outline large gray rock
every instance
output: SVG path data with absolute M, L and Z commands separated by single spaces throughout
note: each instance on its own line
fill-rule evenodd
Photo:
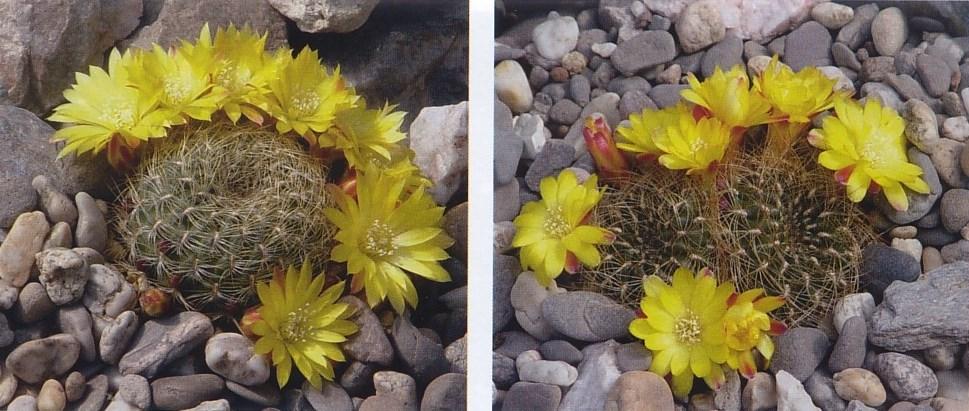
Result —
M 32 384 L 40 383 L 47 379 L 62 375 L 69 371 L 79 358 L 81 346 L 70 334 L 57 334 L 50 337 L 29 341 L 19 346 L 8 354 L 5 363 L 5 367 L 11 370 L 14 375 L 22 381 Z
M 142 13 L 142 0 L 11 0 L 0 3 L 0 88 L 7 92 L 0 94 L 0 104 L 11 104 L 28 108 L 36 113 L 45 113 L 63 100 L 63 91 L 74 82 L 74 71 L 85 71 L 90 64 L 100 65 L 104 58 L 104 52 L 118 40 L 123 39 L 137 27 Z
M 268 33 L 266 47 L 271 50 L 287 45 L 287 40 L 285 19 L 265 0 L 210 0 L 203 2 L 192 0 L 145 0 L 145 11 L 142 20 L 142 26 L 123 43 L 125 47 L 150 48 L 152 43 L 157 43 L 164 47 L 178 46 L 180 40 L 197 38 L 203 25 L 208 23 L 212 34 L 220 27 L 227 27 L 231 24 L 240 27 L 247 24 L 255 31 L 261 34 Z
M 827 355 L 831 345 L 826 334 L 817 328 L 803 327 L 798 327 L 789 330 L 779 337 L 775 337 L 775 344 L 776 350 L 769 369 L 776 374 L 782 370 L 787 372 L 802 382 L 811 376 Z
M 635 318 L 635 314 L 625 307 L 600 294 L 581 291 L 574 291 L 551 295 L 542 302 L 542 316 L 554 330 L 571 338 L 589 342 L 596 342 L 621 338 L 627 335 L 629 323 Z
M 39 197 L 31 184 L 35 176 L 44 175 L 49 177 L 52 186 L 68 196 L 72 196 L 79 191 L 88 191 L 100 194 L 106 194 L 111 171 L 103 156 L 95 157 L 87 155 L 80 157 L 72 155 L 57 159 L 61 144 L 51 144 L 50 139 L 55 130 L 31 112 L 17 107 L 0 104 L 0 187 L 3 187 L 3 196 L 0 196 L 0 228 L 9 228 L 18 215 L 34 209 Z M 10 2 L 0 3 L 0 15 Z M 5 21 L 0 18 L 0 26 Z M 4 42 L 0 40 L 0 50 Z
M 429 107 L 422 109 L 410 127 L 410 148 L 415 152 L 414 163 L 435 185 L 429 191 L 438 204 L 446 204 L 465 182 L 467 178 L 468 156 L 468 105 L 466 101 L 459 104 L 441 107 Z
M 403 363 L 407 372 L 417 380 L 423 383 L 429 382 L 436 377 L 449 371 L 450 365 L 444 355 L 443 347 L 416 328 L 408 319 L 401 316 L 396 319 L 391 330 L 391 340 L 399 358 Z
M 579 376 L 562 400 L 559 411 L 578 411 L 603 409 L 608 399 L 609 393 L 621 374 L 618 367 L 616 350 L 620 344 L 612 340 L 587 346 L 583 350 L 583 359 L 579 366 Z
M 667 31 L 646 31 L 620 44 L 611 57 L 612 63 L 618 71 L 630 76 L 641 70 L 671 61 L 676 55 L 676 49 L 673 37 Z
M 354 296 L 341 297 L 340 302 L 349 304 L 356 310 L 351 318 L 359 327 L 359 331 L 349 337 L 342 345 L 343 349 L 350 357 L 359 361 L 387 366 L 389 366 L 393 358 L 393 349 L 383 327 L 378 318 L 366 303 Z
M 319 32 L 332 32 L 343 33 L 355 30 L 364 24 L 379 1 L 378 0 L 268 0 L 274 8 L 294 22 L 301 31 L 314 33 Z
M 874 371 L 885 385 L 901 400 L 918 402 L 934 397 L 938 389 L 938 381 L 934 372 L 927 366 L 921 363 L 915 358 L 902 354 L 890 352 L 881 354 L 875 359 Z
M 45 288 L 52 302 L 57 305 L 65 305 L 82 298 L 89 275 L 87 262 L 77 253 L 72 250 L 60 248 L 55 248 L 41 252 L 36 255 L 36 266 L 40 272 L 39 281 Z
M 929 348 L 940 345 L 963 344 L 969 342 L 969 318 L 966 314 L 969 310 L 969 262 L 955 262 L 938 268 L 925 274 L 924 279 L 909 283 L 903 282 L 895 282 L 886 289 L 883 302 L 878 306 L 872 317 L 869 332 L 869 341 L 873 344 L 888 350 L 902 352 Z
M 139 374 L 149 378 L 154 377 L 160 371 L 162 367 L 181 357 L 202 344 L 214 333 L 213 325 L 206 315 L 196 312 L 183 312 L 174 316 L 156 320 L 152 320 L 145 323 L 132 343 L 132 347 L 121 359 L 119 363 L 119 370 L 124 374 Z
M 204 401 L 216 399 L 225 387 L 224 380 L 213 374 L 194 374 L 196 375 L 179 376 L 160 378 L 151 383 L 152 400 L 156 408 L 163 410 L 181 410 L 196 406 Z

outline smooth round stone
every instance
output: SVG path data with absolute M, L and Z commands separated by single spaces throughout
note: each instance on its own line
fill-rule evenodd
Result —
M 552 60 L 559 60 L 568 52 L 574 50 L 578 41 L 579 33 L 579 28 L 575 19 L 570 16 L 561 16 L 555 11 L 549 13 L 545 21 L 534 28 L 532 32 L 532 41 L 540 55 L 545 58 Z
M 530 110 L 533 102 L 533 95 L 526 75 L 522 67 L 517 61 L 511 60 L 506 60 L 499 63 L 494 69 L 495 83 L 495 88 L 499 99 L 515 113 L 522 113 Z
M 815 5 L 810 12 L 812 18 L 831 30 L 837 30 L 849 23 L 852 19 L 854 15 L 854 10 L 848 6 L 830 2 L 826 2 Z
M 524 363 L 519 369 L 519 377 L 521 381 L 541 383 L 567 387 L 572 385 L 578 377 L 578 370 L 574 367 L 565 362 L 561 361 L 534 360 Z
M 675 26 L 676 33 L 681 47 L 686 54 L 694 53 L 723 39 L 727 31 L 717 2 L 709 0 L 696 2 L 689 3 L 681 12 Z
M 932 398 L 938 391 L 938 381 L 934 373 L 931 369 L 914 358 L 903 354 L 889 352 L 878 355 L 875 361 L 874 370 L 881 380 L 899 399 L 917 402 Z
M 50 337 L 29 341 L 15 348 L 6 359 L 6 366 L 20 379 L 28 383 L 34 384 L 39 383 L 49 378 L 56 377 L 64 374 L 73 367 L 80 355 L 80 345 L 75 338 L 68 334 L 57 334 Z
M 830 370 L 836 372 L 851 368 L 861 367 L 864 361 L 867 350 L 867 326 L 864 317 L 858 316 L 854 316 L 847 320 L 839 331 L 840 334 L 833 348 L 828 360 L 828 365 Z
M 871 27 L 872 39 L 876 49 L 880 55 L 887 56 L 895 56 L 902 47 L 908 36 L 908 30 L 907 21 L 902 11 L 896 7 L 891 7 L 882 10 L 878 13 L 872 23 Z
M 923 351 L 924 362 L 935 370 L 939 371 L 950 370 L 956 367 L 958 362 L 957 355 L 960 350 L 960 345 L 940 345 L 935 347 L 929 348 Z
M 61 411 L 65 409 L 67 401 L 63 387 L 57 380 L 49 379 L 43 385 L 37 397 L 37 411 Z
M 742 403 L 745 411 L 767 411 L 777 407 L 777 394 L 773 376 L 764 372 L 758 372 L 753 378 L 749 380 L 743 390 L 742 397 Z
M 672 393 L 668 385 L 663 378 L 653 373 L 645 371 L 632 371 L 620 375 L 606 397 L 605 410 L 618 410 L 657 411 L 674 409 L 674 401 Z
M 835 389 L 839 396 L 844 399 L 849 401 L 858 400 L 869 406 L 876 407 L 881 405 L 886 401 L 887 395 L 886 390 L 877 376 L 872 372 L 862 368 L 849 368 L 837 373 L 833 377 L 833 381 Z

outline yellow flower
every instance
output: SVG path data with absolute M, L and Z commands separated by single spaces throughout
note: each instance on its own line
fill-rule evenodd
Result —
M 685 398 L 692 389 L 694 376 L 704 378 L 710 387 L 717 388 L 725 379 L 721 365 L 727 361 L 728 351 L 723 323 L 729 297 L 735 292 L 731 282 L 719 285 L 708 270 L 704 269 L 697 275 L 684 268 L 679 268 L 674 272 L 671 284 L 667 284 L 657 276 L 652 275 L 644 279 L 644 296 L 639 307 L 646 318 L 634 319 L 628 328 L 632 335 L 643 340 L 646 348 L 653 352 L 653 361 L 649 370 L 660 375 L 672 374 L 673 393 L 680 398 Z
M 581 186 L 574 173 L 566 169 L 556 177 L 545 177 L 540 184 L 541 200 L 526 203 L 520 215 L 513 221 L 517 229 L 512 245 L 521 248 L 520 257 L 523 268 L 533 270 L 540 283 L 546 286 L 565 269 L 572 273 L 579 269 L 579 262 L 590 267 L 595 267 L 600 263 L 601 257 L 596 245 L 611 242 L 615 236 L 607 230 L 597 226 L 586 224 L 589 213 L 597 205 L 603 193 L 596 187 L 597 179 L 593 174 Z
M 908 162 L 906 155 L 906 140 L 903 135 L 904 123 L 901 117 L 889 107 L 883 107 L 877 99 L 868 99 L 865 107 L 847 98 L 839 98 L 834 103 L 835 115 L 824 118 L 823 128 L 812 130 L 808 141 L 824 150 L 819 156 L 818 161 L 823 167 L 836 171 L 836 178 L 847 187 L 848 197 L 855 202 L 860 202 L 868 192 L 882 189 L 889 202 L 896 209 L 905 211 L 908 207 L 908 201 L 903 186 L 917 193 L 928 193 L 930 188 L 921 177 L 923 171 L 919 166 Z
M 754 79 L 754 88 L 768 100 L 775 110 L 774 117 L 793 123 L 806 123 L 810 121 L 812 116 L 832 108 L 836 94 L 833 88 L 837 81 L 828 78 L 819 70 L 815 67 L 807 67 L 795 73 L 790 67 L 780 63 L 776 54 L 763 73 Z
M 334 147 L 342 151 L 352 167 L 360 167 L 379 158 L 389 162 L 392 158 L 392 153 L 396 144 L 407 137 L 400 130 L 405 113 L 393 111 L 394 107 L 386 105 L 381 109 L 371 110 L 366 108 L 366 102 L 360 98 L 359 106 L 336 112 L 332 128 L 319 136 L 319 146 L 324 147 Z
M 750 81 L 743 67 L 738 65 L 725 73 L 717 66 L 713 75 L 701 82 L 691 73 L 687 76 L 691 88 L 681 91 L 681 96 L 686 100 L 693 103 L 707 111 L 731 128 L 747 128 L 752 126 L 766 123 L 770 118 L 770 103 L 759 94 L 750 90 Z
M 179 49 L 168 53 L 156 44 L 152 51 L 148 51 L 136 58 L 130 74 L 132 85 L 143 93 L 150 94 L 157 93 L 160 104 L 160 110 L 165 113 L 166 118 L 172 125 L 183 124 L 190 118 L 198 120 L 210 121 L 212 112 L 216 112 L 221 95 L 212 92 L 212 85 L 208 66 L 194 64 L 184 52 Z
M 294 60 L 287 56 L 275 58 L 280 62 L 277 76 L 269 81 L 271 93 L 267 98 L 267 111 L 277 120 L 276 127 L 281 134 L 292 130 L 312 142 L 316 140 L 316 134 L 324 132 L 332 126 L 337 110 L 351 106 L 356 99 L 345 86 L 338 69 L 331 74 L 321 65 L 317 52 L 305 47 Z
M 723 319 L 727 345 L 730 350 L 727 360 L 727 364 L 730 368 L 739 370 L 746 378 L 753 378 L 757 370 L 757 366 L 754 359 L 753 350 L 758 350 L 766 360 L 770 360 L 774 351 L 774 347 L 771 337 L 782 334 L 786 329 L 781 323 L 771 320 L 767 313 L 777 309 L 784 304 L 783 297 L 769 296 L 764 296 L 764 289 L 752 289 L 731 298 L 729 302 L 729 307 Z
M 252 332 L 259 337 L 255 345 L 255 353 L 260 354 L 271 354 L 272 362 L 277 371 L 277 382 L 282 388 L 289 379 L 293 365 L 318 390 L 322 385 L 321 377 L 332 381 L 334 377 L 333 361 L 346 361 L 339 344 L 346 341 L 346 336 L 358 332 L 358 326 L 348 319 L 353 313 L 352 307 L 344 303 L 335 303 L 344 290 L 344 284 L 340 282 L 324 290 L 324 275 L 318 275 L 313 279 L 309 262 L 304 262 L 300 271 L 291 266 L 283 279 L 257 284 L 257 293 L 262 304 L 258 311 L 257 319 L 252 326 Z
M 617 147 L 625 151 L 637 154 L 637 158 L 650 159 L 660 156 L 663 152 L 657 145 L 656 141 L 667 141 L 667 130 L 677 125 L 681 117 L 692 116 L 692 109 L 687 105 L 681 102 L 675 105 L 659 110 L 645 109 L 639 114 L 632 114 L 629 118 L 629 126 L 618 127 L 616 131 L 620 138 Z
M 196 46 L 198 50 L 189 55 L 204 62 L 206 50 L 211 48 L 213 57 L 212 67 L 214 83 L 225 96 L 219 105 L 234 124 L 243 115 L 257 123 L 263 123 L 263 117 L 257 109 L 268 90 L 268 81 L 276 77 L 275 66 L 276 60 L 265 53 L 265 45 L 268 34 L 258 35 L 246 26 L 240 31 L 232 24 L 226 29 L 219 28 L 216 33 L 214 43 L 209 44 L 208 33 L 204 28 Z
M 123 55 L 115 48 L 110 54 L 107 72 L 100 68 L 92 66 L 89 75 L 76 72 L 76 84 L 63 93 L 68 102 L 55 108 L 48 120 L 70 124 L 54 133 L 53 140 L 67 143 L 58 155 L 63 156 L 72 153 L 99 152 L 109 147 L 108 159 L 117 169 L 126 166 L 133 158 L 133 152 L 142 142 L 152 138 L 165 137 L 168 123 L 163 112 L 158 110 L 158 100 L 156 95 L 142 92 L 129 86 L 129 71 L 134 58 L 132 52 L 127 52 Z
M 438 262 L 449 258 L 444 249 L 452 245 L 453 241 L 441 227 L 444 208 L 435 205 L 422 186 L 408 191 L 406 176 L 391 176 L 378 168 L 357 170 L 356 199 L 339 190 L 331 190 L 339 207 L 325 209 L 326 216 L 340 229 L 335 238 L 339 243 L 332 251 L 331 258 L 337 262 L 346 262 L 348 271 L 353 277 L 351 289 L 355 292 L 365 288 L 368 303 L 373 306 L 387 299 L 397 312 L 403 312 L 406 304 L 414 308 L 417 304 L 417 292 L 406 272 L 440 282 L 450 281 L 450 275 Z
M 687 170 L 687 174 L 698 174 L 713 171 L 725 155 L 732 142 L 730 127 L 714 117 L 703 117 L 697 120 L 688 112 L 680 111 L 675 122 L 667 126 L 664 138 L 655 139 L 654 143 L 662 153 L 659 158 L 660 164 L 672 170 Z

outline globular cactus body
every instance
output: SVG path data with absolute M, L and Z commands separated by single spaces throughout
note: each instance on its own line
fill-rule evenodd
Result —
M 768 294 L 785 296 L 787 304 L 776 314 L 790 325 L 815 325 L 822 321 L 839 297 L 857 291 L 859 282 L 858 264 L 863 246 L 875 239 L 876 235 L 860 210 L 845 198 L 843 189 L 831 178 L 830 173 L 794 156 L 779 157 L 761 154 L 744 154 L 721 166 L 714 183 L 705 182 L 658 168 L 630 176 L 615 188 L 610 189 L 599 204 L 594 217 L 600 225 L 616 230 L 618 240 L 603 249 L 603 264 L 581 274 L 578 286 L 602 292 L 635 307 L 642 297 L 642 276 L 653 274 L 668 276 L 680 265 L 695 270 L 708 266 L 723 280 L 732 280 L 739 290 L 765 288 Z
M 241 310 L 255 302 L 255 284 L 269 280 L 274 268 L 306 261 L 326 262 L 332 230 L 322 211 L 328 205 L 325 192 L 326 168 L 294 141 L 280 137 L 271 130 L 256 130 L 215 124 L 197 128 L 185 127 L 183 135 L 168 139 L 152 148 L 123 188 L 114 222 L 124 259 L 145 273 L 153 285 L 173 293 L 187 308 L 214 313 Z

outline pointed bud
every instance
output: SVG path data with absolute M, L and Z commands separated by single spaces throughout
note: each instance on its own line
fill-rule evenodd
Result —
M 171 304 L 171 295 L 157 288 L 149 288 L 141 293 L 139 297 L 139 304 L 143 312 L 147 315 L 153 317 L 159 317 L 167 313 Z
M 611 129 L 603 115 L 599 113 L 594 113 L 585 119 L 583 130 L 583 134 L 587 149 L 595 160 L 599 174 L 606 179 L 611 179 L 619 176 L 625 173 L 629 168 L 626 159 L 616 146 Z
M 262 319 L 261 315 L 258 310 L 259 306 L 248 309 L 242 317 L 239 324 L 240 330 L 242 334 L 250 338 L 255 338 L 258 336 L 253 333 L 252 328 L 254 324 L 258 321 Z

